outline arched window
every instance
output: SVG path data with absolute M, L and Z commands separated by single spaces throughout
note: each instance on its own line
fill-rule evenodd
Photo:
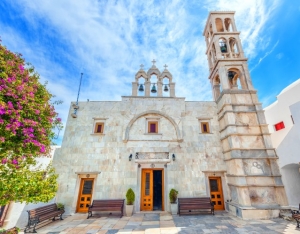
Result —
M 227 53 L 228 52 L 227 48 L 226 39 L 222 38 L 219 39 L 219 44 L 221 52 L 222 53 Z
M 230 38 L 229 40 L 230 50 L 232 54 L 232 55 L 234 58 L 239 57 L 239 52 L 236 40 L 235 38 Z
M 239 70 L 235 69 L 230 69 L 227 74 L 231 89 L 246 89 L 246 85 L 244 81 L 244 79 L 241 75 L 241 72 Z
M 225 30 L 228 32 L 232 32 L 233 31 L 232 27 L 231 20 L 230 18 L 225 18 L 224 22 L 225 26 Z
M 145 96 L 145 78 L 141 77 L 138 79 L 138 96 Z
M 224 32 L 223 23 L 221 19 L 219 18 L 218 18 L 215 20 L 217 32 Z
M 219 77 L 219 75 L 217 75 L 213 80 L 213 85 L 214 97 L 216 101 L 220 95 L 220 94 L 222 91 L 221 83 Z
M 157 75 L 153 74 L 152 76 L 151 74 L 150 83 L 151 83 L 150 88 L 150 96 L 157 96 L 157 87 L 158 79 Z
M 170 97 L 170 82 L 169 78 L 165 77 L 161 80 L 163 81 L 163 85 L 162 89 L 163 93 L 163 96 L 168 97 Z

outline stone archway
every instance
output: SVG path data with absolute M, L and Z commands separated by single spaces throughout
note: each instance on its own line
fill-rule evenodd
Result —
M 135 121 L 141 117 L 146 115 L 153 114 L 159 115 L 167 119 L 171 122 L 175 129 L 177 137 L 178 142 L 182 142 L 183 140 L 181 136 L 181 134 L 178 126 L 174 120 L 173 118 L 166 114 L 162 112 L 154 110 L 149 110 L 151 111 L 146 111 L 139 114 L 133 118 L 131 120 L 127 126 L 125 132 L 123 140 L 125 142 L 127 142 L 129 138 L 129 133 L 132 126 Z

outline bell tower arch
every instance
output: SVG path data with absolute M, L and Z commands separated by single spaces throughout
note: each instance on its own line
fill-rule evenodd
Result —
M 236 215 L 246 219 L 262 219 L 278 217 L 280 208 L 288 204 L 277 161 L 277 156 L 275 150 L 272 145 L 263 110 L 257 96 L 257 92 L 253 86 L 248 68 L 247 59 L 244 54 L 240 38 L 240 32 L 237 31 L 233 11 L 224 11 L 220 12 L 214 11 L 209 14 L 203 34 L 205 38 L 207 48 L 206 52 L 209 68 L 209 79 L 212 87 L 213 97 L 217 104 L 221 141 L 224 158 L 227 168 L 227 183 L 230 198 L 226 203 L 226 209 Z

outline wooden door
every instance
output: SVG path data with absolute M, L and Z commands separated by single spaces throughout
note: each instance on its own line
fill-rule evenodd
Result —
M 141 210 L 144 211 L 152 211 L 153 209 L 153 170 L 149 169 L 143 169 L 142 172 L 142 184 L 141 189 L 142 187 L 141 198 Z
M 80 212 L 84 213 L 88 212 L 88 208 L 91 203 L 92 200 L 92 196 L 94 179 L 83 178 L 81 181 L 79 193 L 77 205 L 77 212 Z
M 210 194 L 211 200 L 214 204 L 214 209 L 217 210 L 224 210 L 224 202 L 222 188 L 221 177 L 209 177 L 210 190 Z

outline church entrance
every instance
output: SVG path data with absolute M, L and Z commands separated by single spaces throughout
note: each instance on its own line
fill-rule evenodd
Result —
M 222 188 L 221 177 L 209 177 L 210 190 L 210 194 L 211 200 L 214 204 L 214 209 L 217 210 L 224 210 L 224 202 Z
M 85 213 L 88 212 L 88 208 L 91 203 L 92 199 L 92 195 L 94 179 L 92 178 L 82 178 L 81 181 L 79 192 L 78 200 L 77 205 L 77 212 Z
M 163 185 L 164 177 L 164 173 L 163 169 L 142 169 L 141 194 L 141 211 L 147 211 L 164 210 L 164 183 Z

